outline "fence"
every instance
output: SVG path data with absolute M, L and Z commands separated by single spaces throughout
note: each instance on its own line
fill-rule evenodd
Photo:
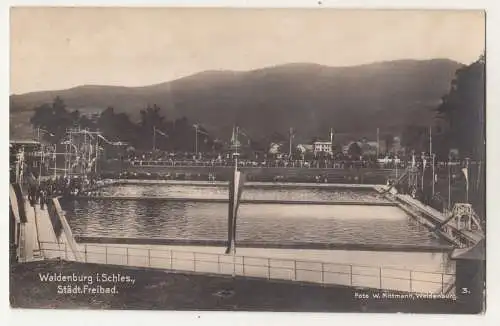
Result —
M 341 285 L 355 287 L 426 293 L 445 293 L 455 284 L 455 274 L 401 269 L 300 260 L 243 256 L 236 256 L 233 263 L 233 256 L 214 253 L 144 248 L 127 246 L 114 246 L 102 244 L 80 244 L 79 252 L 85 262 L 93 263 L 164 269 L 182 271 L 232 275 L 260 278 L 318 283 L 325 285 Z M 66 260 L 71 260 L 71 250 L 63 243 L 53 243 L 41 242 L 42 251 L 47 258 L 54 258 L 59 257 Z
M 251 162 L 239 161 L 239 167 L 256 168 L 308 168 L 337 169 L 359 168 L 382 169 L 391 169 L 396 168 L 396 165 L 391 163 L 371 163 L 356 161 L 340 163 L 331 161 L 327 162 L 292 161 L 260 162 Z M 153 167 L 155 166 L 170 167 L 234 167 L 233 163 L 229 161 L 222 162 L 218 161 L 192 161 L 150 160 L 136 160 L 128 162 L 132 166 L 141 167 Z M 404 164 L 397 164 L 398 168 L 405 168 Z

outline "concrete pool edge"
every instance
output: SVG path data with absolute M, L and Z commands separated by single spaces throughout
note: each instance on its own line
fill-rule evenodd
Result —
M 376 190 L 377 184 L 365 184 L 331 183 L 314 183 L 278 182 L 259 182 L 249 181 L 244 183 L 246 187 L 284 187 L 291 188 L 295 187 L 308 188 L 338 188 L 357 189 Z M 160 184 L 175 185 L 198 186 L 228 186 L 230 182 L 222 181 L 202 181 L 180 180 L 155 180 L 133 179 L 106 179 L 102 181 L 101 186 L 117 185 L 124 184 L 134 184 L 138 185 L 147 184 Z
M 239 241 L 237 246 L 243 248 L 290 249 L 335 250 L 370 251 L 425 252 L 445 252 L 454 250 L 452 246 L 442 245 L 409 245 L 401 244 L 397 245 L 352 243 L 318 243 L 304 242 L 282 243 L 265 242 Z M 226 246 L 226 241 L 222 240 L 193 240 L 177 239 L 143 238 L 96 237 L 80 236 L 75 236 L 75 240 L 80 244 L 116 244 L 139 245 L 161 245 L 184 246 L 197 246 L 222 247 Z

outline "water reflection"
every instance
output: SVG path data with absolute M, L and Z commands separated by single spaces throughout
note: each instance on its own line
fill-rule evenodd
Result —
M 395 207 L 353 206 L 284 205 L 274 204 L 264 205 L 242 204 L 240 210 L 237 233 L 238 239 L 243 240 L 265 242 L 304 242 L 327 243 L 429 245 L 444 244 L 443 240 L 437 239 L 424 227 L 419 226 L 402 211 Z M 61 202 L 75 235 L 84 236 L 185 239 L 196 240 L 225 240 L 227 229 L 227 204 L 222 203 L 170 202 L 143 199 L 122 201 L 92 199 Z

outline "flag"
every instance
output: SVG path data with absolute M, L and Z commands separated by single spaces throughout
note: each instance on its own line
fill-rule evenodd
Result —
M 236 139 L 235 128 L 233 127 L 231 139 L 231 143 L 234 145 L 236 141 Z
M 227 248 L 225 253 L 229 254 L 233 248 L 233 245 L 235 245 L 236 227 L 237 214 L 241 197 L 242 189 L 245 177 L 246 176 L 235 168 L 234 174 L 232 179 L 230 182 L 229 192 L 228 223 L 228 237 Z
M 160 134 L 161 135 L 165 137 L 167 137 L 169 136 L 160 130 L 155 128 L 155 132 Z
M 198 134 L 202 134 L 208 136 L 209 134 L 203 130 L 202 130 L 198 128 L 197 131 Z
M 467 184 L 468 182 L 468 170 L 467 168 L 463 168 L 462 171 L 465 177 Z
M 238 139 L 239 130 L 238 127 L 233 127 L 233 130 L 231 140 L 231 144 L 233 148 L 238 148 L 240 145 L 240 143 Z

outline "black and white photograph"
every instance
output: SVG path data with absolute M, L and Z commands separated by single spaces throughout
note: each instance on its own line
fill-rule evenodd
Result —
M 285 8 L 76 7 L 15 7 L 10 8 L 9 164 L 9 296 L 11 309 L 63 309 L 366 313 L 399 313 L 477 315 L 486 313 L 486 42 L 486 11 L 480 10 Z

